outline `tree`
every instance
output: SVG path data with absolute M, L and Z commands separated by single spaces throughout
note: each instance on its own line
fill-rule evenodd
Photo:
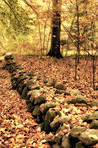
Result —
M 25 35 L 26 33 L 26 36 L 29 32 L 29 19 L 28 15 L 24 9 L 20 6 L 17 0 L 3 0 L 2 3 L 0 16 L 2 19 L 1 18 L 1 23 L 2 23 L 5 28 L 6 26 L 6 35 L 9 36 L 10 36 L 16 39 L 16 35 L 17 36 L 21 34 Z
M 53 11 L 52 24 L 52 28 L 51 43 L 51 48 L 48 54 L 46 55 L 52 56 L 58 58 L 62 58 L 62 56 L 60 52 L 60 37 L 61 23 L 61 2 L 63 1 L 59 0 L 53 0 Z

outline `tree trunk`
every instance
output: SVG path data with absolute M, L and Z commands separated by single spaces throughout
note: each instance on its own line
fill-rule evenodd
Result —
M 58 58 L 62 58 L 62 56 L 60 52 L 60 37 L 61 23 L 61 0 L 54 0 L 53 3 L 53 12 L 52 25 L 52 29 L 51 44 L 51 48 L 48 54 L 46 55 L 52 56 Z
M 78 0 L 76 0 L 77 13 L 77 58 L 79 63 L 80 50 L 80 32 L 79 19 L 79 7 Z

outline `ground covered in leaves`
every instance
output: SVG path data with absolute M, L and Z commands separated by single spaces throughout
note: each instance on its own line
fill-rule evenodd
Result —
M 40 126 L 36 123 L 36 119 L 33 118 L 31 114 L 32 113 L 27 112 L 27 108 L 26 101 L 20 98 L 18 92 L 12 89 L 10 75 L 8 71 L 2 69 L 2 66 L 4 66 L 5 62 L 4 63 L 0 63 L 0 148 L 32 148 L 30 147 L 39 148 L 47 148 L 50 146 L 46 143 L 45 142 L 45 138 L 46 136 L 45 132 L 41 132 L 41 130 Z
M 20 98 L 19 94 L 14 90 L 12 88 L 10 75 L 8 71 L 1 68 L 5 65 L 5 61 L 3 61 L 0 65 L 0 144 L 1 148 L 5 147 L 16 148 L 23 147 L 32 148 L 30 147 L 39 148 L 46 148 L 50 146 L 45 141 L 47 134 L 46 136 L 45 132 L 41 131 L 40 126 L 36 123 L 36 119 L 32 117 L 31 113 L 27 112 L 27 108 L 26 101 Z M 44 57 L 40 58 L 41 57 L 23 56 L 14 56 L 15 60 L 18 63 L 24 68 L 24 71 L 31 73 L 35 73 L 37 76 L 42 75 L 40 76 L 45 76 L 49 78 L 53 78 L 55 81 L 62 82 L 65 86 L 66 88 L 70 88 L 74 89 L 75 88 L 80 90 L 81 94 L 88 98 L 88 103 L 98 99 L 98 92 L 97 90 L 93 90 L 92 83 L 92 63 L 90 59 L 81 59 L 79 64 L 78 66 L 77 79 L 75 82 L 74 77 L 74 66 L 75 64 L 74 59 L 70 58 L 58 59 L 48 57 Z M 74 109 L 73 112 L 67 114 L 72 118 L 71 122 L 67 123 L 65 123 L 68 129 L 67 131 L 71 130 L 70 129 L 70 123 L 86 126 L 84 127 L 89 128 L 89 125 L 86 123 L 81 121 L 81 116 L 86 113 L 91 113 L 97 109 L 97 107 L 77 106 L 73 105 Z M 49 93 L 47 96 L 47 100 L 50 101 L 54 100 L 54 91 L 52 87 L 50 87 L 46 89 L 48 89 Z M 58 102 L 63 99 L 68 99 L 68 97 L 74 97 L 74 93 L 70 95 L 72 96 L 64 96 L 63 94 L 59 95 L 55 98 Z M 98 68 L 96 62 L 96 66 L 95 81 L 96 81 L 95 85 L 98 85 L 97 82 Z M 61 108 L 66 111 L 66 103 L 61 103 Z

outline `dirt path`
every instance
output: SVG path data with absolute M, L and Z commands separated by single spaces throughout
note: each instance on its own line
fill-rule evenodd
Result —
M 20 97 L 16 90 L 13 90 L 11 84 L 10 75 L 8 71 L 1 68 L 3 67 L 5 63 L 3 62 L 1 63 L 0 64 L 0 148 L 29 148 L 33 147 L 36 148 L 46 148 L 50 146 L 46 143 L 45 144 L 45 139 L 46 135 L 45 132 L 41 132 L 40 126 L 36 123 L 36 120 L 32 117 L 31 113 L 27 112 L 27 108 L 26 101 L 20 98 Z

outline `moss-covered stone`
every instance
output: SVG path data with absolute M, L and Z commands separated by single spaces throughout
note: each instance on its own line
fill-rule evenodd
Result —
M 47 99 L 43 96 L 39 96 L 37 97 L 36 97 L 34 101 L 34 105 L 40 104 L 39 105 L 45 102 L 46 100 Z
M 78 95 L 74 98 L 69 99 L 65 102 L 74 104 L 78 103 L 82 103 L 87 104 L 87 101 L 85 97 L 81 95 Z
M 46 131 L 47 134 L 52 131 L 51 130 L 50 124 L 46 119 L 41 125 L 41 129 L 45 131 Z
M 33 104 L 31 103 L 29 103 L 27 107 L 28 108 L 28 112 L 31 112 L 31 114 L 34 108 Z
M 82 133 L 87 130 L 85 129 L 87 128 L 79 126 L 77 127 L 73 127 L 70 132 L 69 135 L 71 139 L 73 138 L 74 139 L 78 139 L 78 138 L 80 135 Z
M 22 95 L 21 95 L 23 99 L 27 99 L 27 94 L 28 90 L 27 87 L 25 87 L 22 92 Z
M 44 114 L 51 108 L 53 108 L 57 106 L 58 104 L 59 103 L 51 102 L 47 102 L 45 103 L 40 105 L 40 110 L 42 114 Z
M 81 144 L 81 142 L 77 142 L 75 145 L 75 148 L 87 148 L 87 147 Z
M 32 113 L 33 116 L 36 117 L 41 115 L 40 109 L 39 105 L 36 105 L 34 108 L 33 112 Z
M 64 92 L 61 90 L 57 89 L 55 92 L 55 94 L 62 94 Z
M 54 87 L 57 89 L 64 90 L 65 88 L 65 87 L 62 83 L 58 82 L 56 82 Z
M 31 90 L 29 93 L 30 98 L 29 99 L 33 104 L 35 100 L 35 99 L 41 95 L 40 92 L 40 90 L 38 90 L 34 89 L 36 90 Z
M 57 112 L 52 110 L 48 110 L 45 116 L 45 120 L 47 120 L 50 124 L 57 115 Z
M 92 129 L 98 129 L 98 120 L 93 120 L 91 123 L 89 128 Z

